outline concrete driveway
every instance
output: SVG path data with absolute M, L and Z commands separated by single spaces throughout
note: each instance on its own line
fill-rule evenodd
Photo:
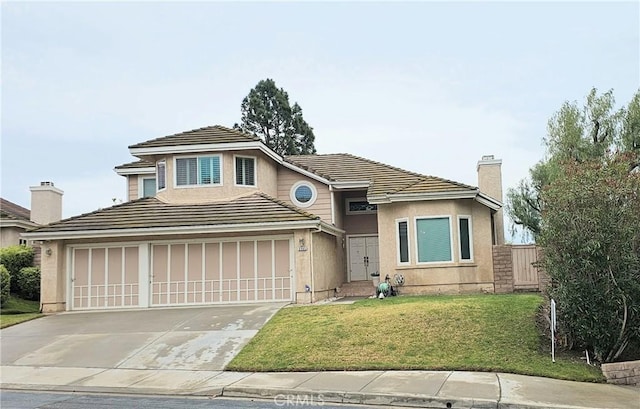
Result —
M 2 366 L 113 368 L 122 369 L 156 369 L 218 371 L 222 369 L 275 313 L 286 304 L 280 303 L 261 304 L 119 311 L 72 313 L 63 313 L 45 317 L 1 330 L 0 335 Z

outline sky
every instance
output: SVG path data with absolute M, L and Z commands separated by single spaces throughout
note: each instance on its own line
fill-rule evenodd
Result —
M 129 2 L 1 2 L 1 159 L 0 192 L 3 198 L 30 208 L 30 187 L 49 180 L 64 191 L 63 214 L 65 218 L 103 208 L 126 199 L 126 179 L 113 171 L 115 166 L 135 160 L 128 152 L 129 145 L 158 137 L 215 124 L 230 126 L 240 121 L 240 102 L 259 81 L 269 77 L 303 108 L 303 116 L 315 131 L 317 153 L 350 153 L 412 171 L 477 185 L 476 161 L 489 153 L 502 160 L 503 189 L 514 187 L 545 154 L 543 143 L 548 119 L 567 101 L 583 102 L 592 86 L 603 92 L 612 88 L 619 107 L 627 103 L 640 85 L 640 1 L 621 2 Z

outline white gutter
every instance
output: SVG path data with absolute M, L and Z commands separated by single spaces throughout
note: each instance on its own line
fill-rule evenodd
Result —
M 365 181 L 341 181 L 331 182 L 331 184 L 334 188 L 339 189 L 346 189 L 365 188 L 369 188 L 371 184 L 371 181 L 367 180 L 363 180 Z
M 370 195 L 367 200 L 372 204 L 382 204 L 400 202 L 420 201 L 443 200 L 468 199 L 473 199 L 486 206 L 494 210 L 498 210 L 502 207 L 502 203 L 475 189 L 470 191 L 454 192 L 405 193 Z
M 405 193 L 373 195 L 368 198 L 369 203 L 376 204 L 381 204 L 395 202 L 400 202 L 424 200 L 436 200 L 459 199 L 472 199 L 476 197 L 478 193 L 477 189 L 472 191 L 450 192 L 452 191 L 438 192 Z
M 36 223 L 30 221 L 24 220 L 2 219 L 0 219 L 0 228 L 13 227 L 19 228 L 30 229 L 37 227 L 40 227 L 40 225 Z
M 475 200 L 484 205 L 496 211 L 503 207 L 503 203 L 483 193 L 479 193 Z
M 130 168 L 120 169 L 114 168 L 114 170 L 118 175 L 123 176 L 133 175 L 144 174 L 155 174 L 156 169 L 154 168 L 156 167 L 141 167 L 139 168 Z
M 340 229 L 333 225 L 321 221 L 318 226 L 317 231 L 318 232 L 325 232 L 327 233 L 336 236 L 343 235 L 347 232 L 344 230 Z

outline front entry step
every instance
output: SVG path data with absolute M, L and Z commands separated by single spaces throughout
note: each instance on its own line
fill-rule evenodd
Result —
M 344 283 L 340 288 L 340 290 L 337 295 L 340 297 L 358 296 L 365 297 L 375 295 L 375 288 L 372 280 L 367 280 L 365 281 L 353 281 L 348 283 Z

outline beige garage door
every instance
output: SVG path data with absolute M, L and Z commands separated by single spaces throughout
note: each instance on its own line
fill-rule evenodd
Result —
M 138 306 L 138 246 L 120 246 L 112 247 L 72 248 L 71 273 L 71 306 L 72 310 L 115 308 Z
M 151 245 L 151 305 L 156 306 L 225 303 L 261 301 L 288 301 L 292 299 L 292 268 L 290 239 L 258 239 L 238 241 L 224 241 L 214 242 L 155 244 Z

